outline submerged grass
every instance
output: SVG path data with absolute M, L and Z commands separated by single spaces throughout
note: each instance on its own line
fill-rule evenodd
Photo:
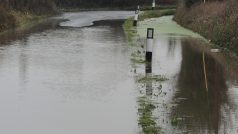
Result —
M 147 134 L 158 134 L 162 133 L 162 129 L 161 128 L 157 123 L 157 119 L 153 114 L 153 112 L 156 108 L 155 103 L 151 99 L 146 97 L 146 95 L 141 95 L 144 97 L 139 97 L 138 100 L 139 107 L 138 108 L 139 119 L 138 120 L 138 124 L 141 128 L 142 129 L 142 133 Z M 139 39 L 141 35 L 137 32 L 140 31 L 137 27 L 133 27 L 133 18 L 129 18 L 131 19 L 126 20 L 123 26 L 124 30 L 125 33 L 129 43 L 130 44 L 133 51 L 131 55 L 132 66 L 134 66 L 142 64 L 147 64 L 147 63 L 144 58 L 144 45 L 139 42 L 140 41 Z M 142 21 L 148 18 L 155 18 L 160 17 L 166 15 L 172 15 L 175 13 L 175 9 L 164 9 L 162 10 L 144 11 L 139 17 L 141 21 Z M 153 75 L 151 76 L 138 76 L 137 79 L 137 83 L 144 83 L 142 84 L 149 82 L 162 82 L 168 80 L 165 76 L 161 75 Z M 139 24 L 140 29 L 142 27 L 143 29 L 142 25 Z M 136 69 L 133 71 L 136 72 Z
M 153 102 L 149 100 L 145 97 L 140 97 L 139 99 L 138 97 L 139 109 L 138 107 L 139 119 L 139 125 L 141 126 L 142 130 L 145 134 L 156 134 L 161 133 L 161 128 L 157 126 L 157 123 L 155 121 L 155 117 L 154 119 L 152 112 L 153 114 L 153 110 L 157 107 L 152 103 Z
M 147 63 L 146 60 L 143 59 L 131 58 L 131 61 L 134 63 L 143 64 Z
M 128 19 L 124 22 L 123 27 L 125 34 L 129 43 L 133 41 L 132 40 L 134 34 L 133 30 L 134 32 L 133 25 L 133 20 L 134 19 L 130 18 Z
M 167 81 L 169 79 L 162 75 L 154 75 L 152 76 L 144 76 L 137 79 L 137 82 L 140 83 L 144 83 L 152 81 L 161 82 Z

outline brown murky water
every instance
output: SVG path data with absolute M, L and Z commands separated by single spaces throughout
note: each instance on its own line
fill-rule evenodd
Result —
M 176 86 L 177 90 L 174 96 L 177 105 L 172 109 L 172 114 L 176 115 L 184 120 L 179 121 L 177 129 L 190 131 L 190 133 L 213 133 L 217 134 L 224 133 L 234 134 L 238 133 L 238 98 L 238 62 L 227 56 L 220 53 L 212 53 L 201 44 L 201 42 L 197 42 L 192 40 L 182 40 L 182 55 L 181 67 L 177 78 L 177 82 Z M 202 67 L 205 63 L 208 89 L 206 89 L 204 70 Z M 203 61 L 202 54 L 205 50 L 205 62 Z

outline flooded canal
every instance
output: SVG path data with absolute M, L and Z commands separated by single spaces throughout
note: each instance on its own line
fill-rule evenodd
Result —
M 80 134 L 133 134 L 137 132 L 137 121 L 136 98 L 134 87 L 134 81 L 133 77 L 130 73 L 130 64 L 128 46 L 123 30 L 121 26 L 124 21 L 115 21 L 111 23 L 98 22 L 96 26 L 77 28 L 73 28 L 73 24 L 69 27 L 59 27 L 56 25 L 49 24 L 21 33 L 11 33 L 0 38 L 1 45 L 0 48 L 0 110 L 0 133 L 9 134 Z M 117 17 L 121 19 L 131 16 L 132 12 L 112 12 L 111 16 Z M 83 12 L 76 15 L 73 13 L 76 18 L 89 12 Z M 90 19 L 89 23 L 94 20 Z M 75 20 L 76 22 L 81 20 Z
M 197 35 L 182 28 L 172 21 L 171 16 L 148 20 L 140 23 L 137 29 L 138 36 L 134 45 L 129 46 L 122 27 L 123 19 L 133 16 L 134 12 L 121 11 L 103 11 L 93 12 L 67 13 L 57 18 L 69 20 L 60 23 L 53 21 L 39 25 L 28 30 L 15 32 L 10 32 L 0 36 L 0 133 L 7 134 L 121 134 L 135 134 L 142 133 L 141 125 L 145 118 L 139 113 L 146 113 L 157 125 L 156 129 L 158 133 L 175 134 L 173 133 L 186 134 L 238 134 L 238 61 L 224 53 L 212 53 L 208 45 Z M 144 58 L 145 32 L 142 32 L 148 27 L 157 27 L 154 42 L 152 64 L 145 64 L 136 60 Z M 140 106 L 150 106 L 149 111 L 144 112 Z M 154 76 L 153 80 L 144 79 L 145 76 Z M 150 101 L 140 101 L 145 98 Z M 152 132 L 152 129 L 147 129 L 147 132 Z M 142 104 L 146 102 L 151 104 Z

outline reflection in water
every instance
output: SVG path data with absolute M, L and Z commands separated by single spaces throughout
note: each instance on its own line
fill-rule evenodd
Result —
M 178 102 L 173 114 L 177 114 L 179 117 L 183 117 L 184 119 L 179 126 L 181 129 L 185 129 L 193 131 L 195 133 L 218 133 L 219 131 L 221 116 L 220 110 L 222 105 L 227 102 L 227 94 L 226 96 L 227 87 L 226 82 L 224 76 L 224 71 L 221 64 L 215 60 L 213 56 L 207 53 L 205 55 L 205 59 L 207 75 L 208 85 L 208 91 L 206 91 L 204 79 L 203 65 L 202 52 L 192 47 L 193 44 L 190 44 L 190 42 L 186 40 L 182 42 L 182 55 L 183 59 L 181 65 L 181 69 L 179 74 L 177 86 L 178 90 L 175 96 Z M 198 128 L 208 128 L 206 129 L 200 129 Z
M 176 42 L 176 38 L 171 36 L 170 38 L 169 36 L 168 43 L 168 56 L 172 56 L 173 58 L 175 51 L 174 53 L 176 46 L 175 48 Z
M 146 63 L 146 65 L 145 70 L 146 68 L 145 72 L 146 70 L 146 77 L 148 80 L 146 82 L 146 96 L 152 96 L 153 92 L 152 81 L 153 83 L 152 79 L 150 79 L 152 76 L 152 64 L 153 63 L 150 62 Z
M 20 48 L 21 46 L 21 50 L 19 58 L 19 63 L 20 61 L 19 66 L 19 77 L 21 78 L 18 78 L 22 81 L 19 83 L 23 86 L 27 80 L 27 70 L 28 64 L 27 66 L 28 62 L 27 55 L 25 51 L 26 51 L 25 48 L 26 50 L 26 46 L 28 43 L 27 37 L 23 37 L 23 38 L 20 45 L 21 45 Z

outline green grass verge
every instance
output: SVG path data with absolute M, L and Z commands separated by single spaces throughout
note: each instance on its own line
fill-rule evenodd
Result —
M 162 9 L 160 10 L 152 10 L 143 12 L 139 17 L 139 20 L 142 21 L 149 18 L 155 18 L 163 16 L 172 15 L 174 15 L 176 11 L 176 9 Z
M 139 21 L 142 21 L 149 18 L 155 18 L 168 15 L 172 15 L 175 14 L 176 10 L 177 9 L 170 8 L 168 9 L 152 10 L 145 11 L 141 14 L 139 16 Z M 130 18 L 128 19 L 124 22 L 123 27 L 124 31 L 129 43 L 131 43 L 134 35 L 135 35 L 136 32 L 134 27 L 133 26 L 133 18 Z

